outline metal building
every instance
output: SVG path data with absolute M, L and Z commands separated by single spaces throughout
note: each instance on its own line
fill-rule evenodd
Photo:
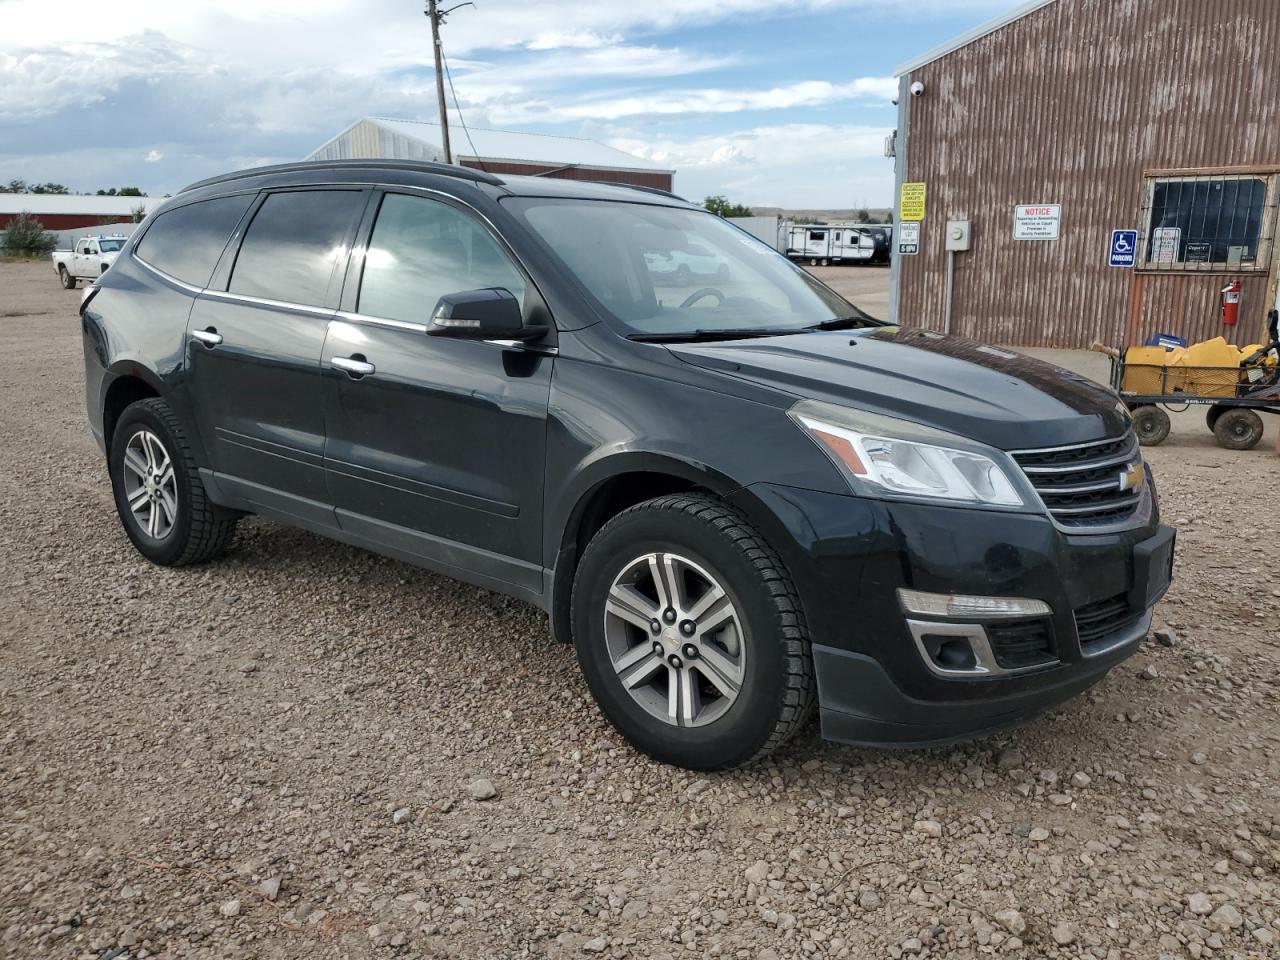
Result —
M 501 175 L 536 175 L 567 179 L 621 183 L 672 191 L 675 173 L 644 159 L 592 140 L 572 137 L 449 126 L 455 163 Z M 374 117 L 358 121 L 306 157 L 310 160 L 323 160 L 375 158 L 443 161 L 442 133 L 437 123 Z
M 925 203 L 913 256 L 910 216 L 905 216 L 894 270 L 893 309 L 901 322 L 934 327 L 998 344 L 1085 348 L 1096 339 L 1112 344 L 1140 342 L 1161 331 L 1197 340 L 1221 334 L 1220 290 L 1234 279 L 1243 283 L 1240 328 L 1227 338 L 1243 344 L 1261 339 L 1267 310 L 1275 302 L 1277 190 L 1280 176 L 1280 98 L 1276 91 L 1276 65 L 1280 60 L 1280 2 L 1273 0 L 1035 0 L 899 68 L 899 127 L 892 144 L 900 196 L 904 183 L 916 209 L 922 183 Z

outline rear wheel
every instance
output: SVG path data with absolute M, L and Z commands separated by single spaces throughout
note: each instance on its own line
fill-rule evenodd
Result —
M 809 258 L 809 266 L 818 266 L 818 258 Z
M 820 266 L 825 267 L 829 265 L 829 260 L 826 258 L 822 258 L 820 261 Z
M 61 284 L 64 289 L 74 289 L 76 286 L 76 278 L 70 274 L 65 265 L 59 265 L 59 276 Z
M 1227 449 L 1240 450 L 1248 450 L 1256 446 L 1263 437 L 1264 427 L 1261 417 L 1253 410 L 1242 408 L 1232 408 L 1224 411 L 1218 418 L 1212 430 L 1219 445 Z
M 680 494 L 654 499 L 618 514 L 594 537 L 583 556 L 573 587 L 573 630 L 579 661 L 591 692 L 605 715 L 633 745 L 658 761 L 699 770 L 723 769 L 743 764 L 783 744 L 804 724 L 813 700 L 813 676 L 807 633 L 796 592 L 779 558 L 740 514 L 708 495 Z
M 1152 405 L 1146 405 L 1136 408 L 1133 412 L 1133 423 L 1135 432 L 1142 446 L 1154 446 L 1163 442 L 1169 435 L 1171 428 L 1171 422 L 1167 413 L 1159 407 Z
M 160 398 L 148 398 L 127 406 L 113 430 L 109 460 L 109 468 L 117 510 L 130 540 L 144 557 L 162 566 L 179 566 L 203 562 L 224 552 L 234 536 L 236 516 L 225 513 L 209 501 L 183 428 L 169 406 Z

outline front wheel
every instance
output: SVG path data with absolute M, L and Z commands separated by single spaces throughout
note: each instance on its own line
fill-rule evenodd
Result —
M 217 556 L 228 547 L 234 535 L 236 517 L 219 509 L 209 501 L 182 425 L 168 405 L 157 397 L 132 403 L 122 414 L 111 437 L 109 468 L 117 510 L 129 538 L 142 555 L 158 565 L 179 566 L 201 562 Z
M 813 673 L 807 631 L 796 593 L 779 557 L 742 515 L 709 495 L 681 494 L 657 498 L 623 511 L 596 534 L 582 557 L 573 588 L 573 629 L 578 658 L 591 692 L 605 715 L 630 743 L 656 760 L 696 770 L 721 770 L 743 764 L 785 743 L 804 723 L 814 699 Z
M 75 277 L 69 272 L 65 266 L 59 266 L 59 277 L 61 285 L 64 289 L 74 289 L 77 283 Z
M 1160 444 L 1169 436 L 1171 429 L 1171 422 L 1167 412 L 1154 405 L 1142 405 L 1132 411 L 1133 425 L 1141 446 L 1155 446 Z

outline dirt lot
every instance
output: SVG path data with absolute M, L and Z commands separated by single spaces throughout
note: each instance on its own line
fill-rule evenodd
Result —
M 1175 587 L 1157 617 L 1175 635 L 1145 647 L 1084 699 L 999 738 L 923 753 L 883 753 L 823 744 L 812 727 L 772 762 L 709 778 L 655 765 L 623 747 L 590 702 L 569 649 L 551 645 L 543 618 L 518 603 L 271 523 L 247 521 L 233 556 L 211 566 L 175 571 L 149 566 L 132 551 L 113 514 L 103 464 L 84 423 L 76 300 L 44 264 L 0 264 L 0 445 L 0 585 L 0 956 L 112 958 L 513 957 L 1099 957 L 1276 957 L 1280 951 L 1280 580 L 1275 547 L 1280 461 L 1273 452 L 1225 453 L 1194 425 L 1152 451 L 1166 514 L 1182 537 Z

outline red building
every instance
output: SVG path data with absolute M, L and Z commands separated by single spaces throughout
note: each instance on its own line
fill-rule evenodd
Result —
M 63 194 L 30 194 L 0 193 L 0 231 L 6 230 L 10 222 L 20 213 L 29 213 L 41 222 L 45 229 L 52 231 L 82 229 L 131 221 L 134 210 L 141 206 L 148 212 L 162 202 L 162 198 L 103 196 L 86 196 Z

